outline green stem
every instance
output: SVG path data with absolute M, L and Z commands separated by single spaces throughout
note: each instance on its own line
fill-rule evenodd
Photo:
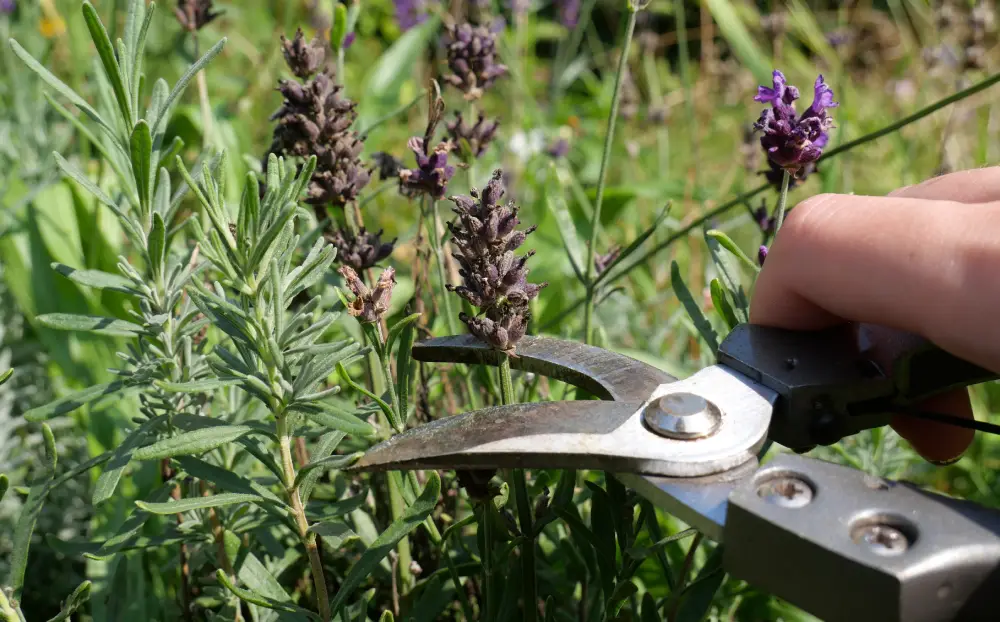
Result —
M 532 509 L 528 493 L 524 469 L 512 469 L 512 476 L 515 492 L 515 502 L 520 530 L 524 540 L 521 548 L 522 576 L 522 593 L 524 604 L 523 620 L 530 622 L 537 620 L 537 596 L 535 572 L 535 545 Z M 503 355 L 500 362 L 499 372 L 501 385 L 501 395 L 503 404 L 508 405 L 514 402 L 509 356 Z
M 630 4 L 629 16 L 624 43 L 616 74 L 610 113 L 608 119 L 594 207 L 592 217 L 588 256 L 585 272 L 585 280 L 587 285 L 584 320 L 584 343 L 590 343 L 592 339 L 592 323 L 595 289 L 593 282 L 597 240 L 599 234 L 601 213 L 606 181 L 607 171 L 611 156 L 615 128 L 617 120 L 621 93 L 621 86 L 627 66 L 631 42 L 637 19 L 638 9 Z
M 298 489 L 295 484 L 296 474 L 291 451 L 291 436 L 288 430 L 287 416 L 283 413 L 276 413 L 276 425 L 284 479 L 284 486 L 292 508 L 299 536 L 306 549 L 313 577 L 320 617 L 325 622 L 330 622 L 331 614 L 329 599 L 322 562 L 320 557 L 315 533 L 308 531 L 308 522 Z
M 776 217 L 775 234 L 780 229 L 783 223 L 786 210 L 788 189 L 791 177 L 790 171 L 784 170 L 783 174 L 781 187 L 778 198 L 778 202 L 776 210 Z
M 411 565 L 412 559 L 409 537 L 405 535 L 397 544 L 399 578 L 402 587 L 401 592 L 406 592 L 411 585 L 412 581 Z M 390 501 L 390 510 L 393 521 L 398 520 L 403 514 L 405 510 L 405 502 L 403 497 L 402 482 L 399 472 L 388 472 L 388 486 Z
M 390 357 L 390 353 L 385 351 L 386 344 L 380 323 L 376 322 L 373 325 L 375 335 L 379 346 L 376 352 L 384 378 L 385 385 L 388 387 L 392 409 L 395 413 L 395 417 L 396 421 L 388 423 L 398 431 L 402 431 L 406 423 L 406 413 L 402 411 L 399 398 L 393 378 Z
M 488 498 L 482 505 L 481 512 L 480 527 L 483 531 L 484 546 L 481 555 L 484 573 L 482 589 L 485 602 L 485 622 L 492 622 L 495 618 L 495 594 L 493 588 L 493 570 L 492 549 L 493 537 L 492 520 L 493 498 Z
M 0 616 L 2 616 L 2 622 L 19 622 L 23 619 L 19 614 L 17 609 L 12 605 L 4 591 L 0 588 Z

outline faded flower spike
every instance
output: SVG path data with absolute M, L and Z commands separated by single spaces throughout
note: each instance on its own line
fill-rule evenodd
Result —
M 793 102 L 799 98 L 799 90 L 795 87 L 787 84 L 785 76 L 777 69 L 773 73 L 773 87 L 760 86 L 754 100 L 760 103 L 768 103 L 772 106 L 764 110 L 753 129 L 764 132 L 760 141 L 770 161 L 794 175 L 807 165 L 818 160 L 829 139 L 828 132 L 833 126 L 833 119 L 827 115 L 826 110 L 839 105 L 833 100 L 834 94 L 821 75 L 815 81 L 813 102 L 803 114 L 797 117 Z
M 361 272 L 374 266 L 379 262 L 392 254 L 396 240 L 383 243 L 381 239 L 383 231 L 373 233 L 361 228 L 356 236 L 347 231 L 338 229 L 327 235 L 328 241 L 337 249 L 336 260 L 342 264 L 351 268 L 357 272 Z
M 277 121 L 269 153 L 306 158 L 312 155 L 317 156 L 317 168 L 308 186 L 307 202 L 315 206 L 330 205 L 341 207 L 355 200 L 362 189 L 369 183 L 371 173 L 359 158 L 364 145 L 357 132 L 350 129 L 357 115 L 355 102 L 341 96 L 342 87 L 335 84 L 332 76 L 325 70 L 303 83 L 292 80 L 281 80 L 278 89 L 284 97 L 283 106 L 270 118 Z M 323 62 L 316 56 L 314 44 L 306 45 L 301 37 L 299 32 L 291 43 L 283 39 L 285 56 L 291 70 L 301 78 Z
M 464 120 L 461 112 L 455 112 L 455 119 L 451 122 L 447 123 L 446 127 L 452 143 L 458 146 L 463 155 L 472 158 L 479 158 L 487 149 L 494 138 L 499 126 L 499 121 L 487 121 L 481 112 L 475 124 L 469 125 Z M 468 150 L 466 154 L 466 145 Z
M 394 276 L 396 271 L 391 266 L 386 268 L 382 273 L 373 289 L 369 289 L 362 281 L 351 267 L 345 265 L 339 269 L 339 273 L 345 278 L 346 284 L 356 298 L 348 305 L 348 312 L 362 323 L 374 323 L 380 321 L 389 308 L 393 288 L 396 282 Z
M 285 61 L 292 73 L 301 79 L 306 79 L 316 73 L 322 68 L 326 54 L 322 43 L 318 37 L 307 43 L 302 30 L 298 29 L 293 39 L 290 41 L 282 34 L 281 39 Z
M 193 32 L 199 30 L 218 17 L 222 13 L 214 10 L 213 0 L 178 0 L 177 5 L 174 10 L 175 15 L 178 21 L 184 29 Z
M 533 254 L 533 250 L 518 258 L 515 253 L 535 227 L 518 231 L 518 208 L 513 202 L 501 203 L 504 192 L 501 170 L 496 170 L 483 192 L 472 191 L 472 196 L 451 196 L 458 219 L 448 225 L 456 249 L 453 254 L 459 264 L 463 285 L 448 288 L 480 310 L 476 318 L 462 313 L 459 318 L 465 322 L 472 334 L 495 349 L 512 353 L 517 342 L 525 333 L 529 316 L 529 303 L 547 283 L 535 284 L 527 282 L 526 262 Z
M 455 168 L 448 164 L 448 155 L 452 148 L 451 143 L 447 141 L 441 142 L 429 153 L 425 151 L 425 139 L 420 137 L 413 137 L 407 142 L 408 146 L 415 154 L 417 165 L 416 169 L 404 169 L 399 172 L 400 186 L 400 193 L 410 197 L 426 194 L 437 200 L 444 198 L 448 182 L 454 174 Z
M 484 90 L 489 88 L 496 79 L 506 74 L 508 67 L 498 62 L 496 51 L 496 34 L 483 25 L 474 27 L 467 23 L 449 27 L 449 41 L 447 47 L 447 62 L 452 73 L 444 77 L 447 82 L 465 93 L 465 99 L 472 100 L 480 98 Z

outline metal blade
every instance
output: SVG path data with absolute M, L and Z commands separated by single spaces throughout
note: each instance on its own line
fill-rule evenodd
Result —
M 624 484 L 650 500 L 653 504 L 698 530 L 714 541 L 722 543 L 728 508 L 728 500 L 731 493 L 744 482 L 752 478 L 758 467 L 758 461 L 753 459 L 738 468 L 716 475 L 694 478 L 651 477 L 625 473 L 615 476 Z
M 642 402 L 564 401 L 520 404 L 488 408 L 445 418 L 404 432 L 370 449 L 351 469 L 365 471 L 423 468 L 458 469 L 499 468 L 565 468 L 600 469 L 623 472 L 661 472 L 654 463 L 662 460 L 663 440 L 642 428 L 637 416 Z M 648 444 L 623 440 L 622 434 L 653 437 Z M 638 445 L 649 445 L 649 451 L 634 451 Z
M 517 356 L 510 358 L 512 368 L 560 380 L 584 389 L 603 400 L 626 401 L 641 401 L 661 385 L 674 382 L 675 378 L 652 366 L 627 356 L 582 343 L 550 338 L 526 336 L 517 344 Z M 471 335 L 464 335 L 430 339 L 413 345 L 412 356 L 417 361 L 498 365 L 502 353 L 491 349 Z

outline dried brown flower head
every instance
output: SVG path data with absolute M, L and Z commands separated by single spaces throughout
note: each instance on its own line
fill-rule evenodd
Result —
M 396 282 L 394 276 L 396 271 L 391 266 L 386 268 L 380 276 L 374 288 L 370 289 L 366 286 L 355 271 L 350 266 L 342 266 L 338 271 L 345 279 L 347 286 L 355 296 L 348 306 L 348 312 L 362 323 L 374 323 L 379 321 L 388 310 L 392 294 L 392 290 Z
M 177 5 L 174 10 L 175 15 L 178 21 L 184 29 L 190 32 L 194 32 L 201 29 L 219 16 L 221 12 L 214 10 L 213 0 L 178 0 Z
M 323 66 L 326 54 L 324 46 L 319 37 L 314 37 L 311 42 L 307 42 L 300 27 L 290 42 L 283 34 L 281 38 L 282 50 L 286 63 L 293 74 L 302 79 L 306 79 L 319 71 Z

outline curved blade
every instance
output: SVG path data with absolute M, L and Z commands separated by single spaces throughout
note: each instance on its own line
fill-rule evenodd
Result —
M 642 402 L 562 401 L 499 406 L 447 417 L 402 433 L 370 449 L 349 469 L 365 471 L 430 468 L 453 469 L 500 468 L 560 468 L 603 469 L 618 472 L 659 473 L 654 462 L 662 460 L 663 445 L 654 438 L 648 443 L 643 439 L 653 436 L 643 429 L 637 413 L 642 406 Z
M 518 342 L 516 356 L 511 358 L 511 367 L 563 381 L 583 389 L 604 400 L 625 401 L 644 401 L 659 385 L 674 382 L 675 378 L 652 366 L 627 356 L 578 342 L 542 337 L 525 336 Z M 415 360 L 427 362 L 452 362 L 456 363 L 498 365 L 503 354 L 491 349 L 471 335 L 436 338 L 417 343 L 413 346 L 412 355 Z

